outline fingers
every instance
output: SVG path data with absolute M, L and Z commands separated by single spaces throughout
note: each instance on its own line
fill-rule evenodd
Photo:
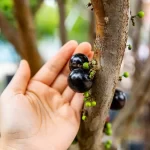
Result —
M 28 83 L 30 79 L 31 74 L 29 66 L 27 62 L 28 61 L 22 60 L 20 63 L 20 65 L 16 73 L 13 78 L 9 84 L 6 89 L 10 90 L 16 93 L 20 93 L 24 94 L 26 90 Z
M 53 82 L 60 72 L 64 67 L 72 55 L 78 45 L 76 41 L 69 41 L 68 43 L 63 46 L 60 50 L 57 55 L 47 62 L 37 73 L 33 78 L 33 80 L 36 80 L 41 82 L 47 85 L 51 85 L 52 81 Z
M 69 104 L 75 94 L 75 92 L 68 86 L 67 86 L 62 95 L 63 99 L 64 99 L 64 103 L 65 103 L 69 102 Z
M 67 81 L 68 76 L 70 72 L 69 68 L 69 64 L 68 62 L 62 71 L 55 80 L 53 84 L 50 86 L 55 89 L 61 93 L 64 91 L 68 84 Z M 74 53 L 74 54 L 77 53 L 82 53 L 86 55 L 90 60 L 93 56 L 93 52 L 91 50 L 91 45 L 89 43 L 85 42 L 83 43 L 81 43 L 76 49 Z
M 84 98 L 82 93 L 76 93 L 73 98 L 70 105 L 71 105 L 71 106 L 74 110 L 76 113 L 78 118 L 80 118 L 81 111 L 83 106 L 83 98 Z

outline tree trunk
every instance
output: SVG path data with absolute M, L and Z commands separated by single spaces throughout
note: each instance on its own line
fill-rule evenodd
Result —
M 95 25 L 94 14 L 92 11 L 90 14 L 90 19 L 89 32 L 89 41 L 92 46 L 94 44 L 94 40 L 96 35 L 95 30 Z
M 145 133 L 144 137 L 145 135 L 144 139 L 145 137 L 144 143 L 145 141 L 145 150 L 149 150 L 150 148 L 150 141 L 149 143 L 150 139 L 150 131 L 149 127 L 150 123 L 150 101 L 147 101 L 149 102 L 145 104 L 145 106 L 148 110 L 149 111 L 145 111 L 144 118 L 145 132 Z M 150 32 L 149 33 L 149 43 L 148 44 L 150 50 Z M 148 59 L 150 60 L 150 55 Z M 148 30 L 150 31 L 150 29 Z
M 144 139 L 145 137 L 144 143 L 145 141 L 145 150 L 149 150 L 150 148 L 150 141 L 149 143 L 150 135 L 150 131 L 149 127 L 150 123 L 150 103 L 149 101 L 145 107 L 147 107 L 148 111 L 146 111 L 147 113 L 145 117 L 145 121 L 144 119 L 145 123 L 144 121 L 145 127 L 144 125 L 145 129 L 145 136 Z
M 141 108 L 144 104 L 145 100 L 145 98 L 141 99 L 138 98 L 139 94 L 138 90 L 142 91 L 140 89 L 141 84 L 146 84 L 148 79 L 146 78 L 145 80 L 142 76 L 143 71 L 145 73 L 149 65 L 148 61 L 146 66 L 143 62 L 140 61 L 138 57 L 138 50 L 140 43 L 141 30 L 142 24 L 142 20 L 138 19 L 135 26 L 132 30 L 133 30 L 132 36 L 133 42 L 133 52 L 135 60 L 135 71 L 133 77 L 133 84 L 132 86 L 130 99 L 123 110 L 122 110 L 114 121 L 113 125 L 114 127 L 114 132 L 116 136 L 120 136 L 121 134 L 121 138 L 125 138 L 123 139 L 125 140 L 130 132 L 130 128 L 131 124 L 135 119 Z M 143 9 L 142 8 L 143 4 L 142 0 L 139 0 L 137 5 L 136 12 Z M 147 94 L 148 93 L 143 93 L 140 98 Z M 139 87 L 139 89 L 135 91 L 135 87 Z M 125 130 L 126 127 L 129 130 Z M 144 83 L 141 83 L 142 81 Z M 139 82 L 140 80 L 141 82 Z M 139 85 L 140 83 L 140 87 Z M 145 92 L 144 90 L 143 92 Z M 148 90 L 147 92 L 149 92 Z
M 35 16 L 37 12 L 40 8 L 42 4 L 44 1 L 45 0 L 38 0 L 38 4 L 36 6 L 32 11 L 33 16 Z
M 65 2 L 61 0 L 57 0 L 58 6 L 59 10 L 58 8 L 59 12 L 59 28 L 60 36 L 61 44 L 64 45 L 66 43 L 67 39 L 67 34 L 65 24 Z
M 12 43 L 15 48 L 17 52 L 22 58 L 27 59 L 27 56 L 25 52 L 24 51 L 23 47 L 22 43 L 23 44 L 19 37 L 19 35 L 16 29 L 12 26 L 11 25 L 3 15 L 4 14 L 0 13 L 0 28 L 3 34 L 8 41 Z
M 139 112 L 142 106 L 148 101 L 150 94 L 150 72 L 149 65 L 150 61 L 148 61 L 146 66 L 142 74 L 138 84 L 134 89 L 134 90 L 131 96 L 132 98 L 126 105 L 124 109 L 123 109 L 121 113 L 114 122 L 113 125 L 113 130 L 115 134 L 114 136 L 117 137 L 121 137 L 121 139 L 125 139 L 128 135 L 130 132 L 130 126 L 131 124 L 138 115 Z
M 42 60 L 38 52 L 37 47 L 35 32 L 32 16 L 31 11 L 29 5 L 29 1 L 27 0 L 14 0 L 15 12 L 16 17 L 18 24 L 18 30 L 20 35 L 21 41 L 22 39 L 24 51 L 26 52 L 28 58 L 27 59 L 31 68 L 31 72 L 32 76 L 37 72 L 42 65 Z
M 96 20 L 96 38 L 94 52 L 95 50 L 95 58 L 99 57 L 101 54 L 99 64 L 100 62 L 100 69 L 97 73 L 93 84 L 92 93 L 95 98 L 97 102 L 97 106 L 93 108 L 88 109 L 88 119 L 84 122 L 81 123 L 81 125 L 78 137 L 80 148 L 82 150 L 100 150 L 101 145 L 101 141 L 103 134 L 102 132 L 106 118 L 108 114 L 109 109 L 119 77 L 119 73 L 121 64 L 126 46 L 128 32 L 129 10 L 129 0 L 112 0 L 114 1 L 106 0 L 92 0 L 92 4 L 94 9 Z
M 133 88 L 135 87 L 137 82 L 139 81 L 140 75 L 142 71 L 143 66 L 142 68 L 141 63 L 141 62 L 138 57 L 138 49 L 140 45 L 141 31 L 142 26 L 143 24 L 142 19 L 137 19 L 136 22 L 135 27 L 132 26 L 132 34 L 131 38 L 133 39 L 133 49 L 132 49 L 135 60 L 135 71 L 133 77 Z M 142 0 L 138 0 L 137 3 L 136 12 L 139 12 L 137 11 L 142 10 L 142 4 L 143 4 Z

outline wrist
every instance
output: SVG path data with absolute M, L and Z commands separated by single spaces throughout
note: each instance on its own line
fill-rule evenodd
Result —
M 8 142 L 7 142 L 1 138 L 0 141 L 0 150 L 20 150 L 22 149 L 17 149 L 14 144 L 8 144 Z
M 20 144 L 8 144 L 0 142 L 0 150 L 61 150 L 59 149 L 54 148 L 56 147 L 51 146 L 47 147 L 46 144 L 44 147 L 43 144 L 40 148 L 40 146 L 36 146 L 36 144 L 26 144 L 28 145 Z
M 63 148 L 63 149 L 62 148 L 62 145 L 61 147 L 57 146 L 59 145 L 55 146 L 54 145 L 49 143 L 48 145 L 47 145 L 43 143 L 41 142 L 43 141 L 38 142 L 40 141 L 26 141 L 26 140 L 24 141 L 23 139 L 17 140 L 9 140 L 9 143 L 7 139 L 7 142 L 1 138 L 0 141 L 0 150 L 66 150 L 66 149 Z

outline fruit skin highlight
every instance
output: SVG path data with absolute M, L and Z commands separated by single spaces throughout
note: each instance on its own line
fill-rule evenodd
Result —
M 87 62 L 88 64 L 89 61 L 87 56 L 83 54 L 79 53 L 78 53 L 74 55 L 73 55 L 70 60 L 69 65 L 69 67 L 71 71 L 78 68 L 82 68 L 84 63 Z
M 91 89 L 92 85 L 92 81 L 89 77 L 88 73 L 86 73 L 83 69 L 79 68 L 72 70 L 68 78 L 68 83 L 70 88 L 76 92 L 81 93 L 83 93 Z
M 112 103 L 110 109 L 114 110 L 118 110 L 122 109 L 125 105 L 127 99 L 125 93 L 120 90 L 116 89 L 115 92 Z

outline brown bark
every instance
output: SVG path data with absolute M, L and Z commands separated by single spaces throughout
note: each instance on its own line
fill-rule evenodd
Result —
M 65 24 L 65 2 L 61 0 L 57 0 L 58 6 L 59 10 L 58 8 L 59 12 L 59 28 L 60 36 L 61 44 L 64 45 L 66 43 L 67 39 L 67 34 Z
M 89 41 L 91 44 L 92 46 L 94 44 L 94 40 L 96 36 L 95 27 L 94 13 L 92 11 L 90 14 L 90 19 L 89 32 Z
M 96 52 L 95 56 L 97 57 L 97 52 L 101 54 L 101 58 L 99 62 L 102 68 L 97 72 L 93 86 L 92 93 L 95 98 L 97 102 L 97 106 L 93 108 L 88 109 L 88 119 L 84 122 L 82 122 L 79 133 L 78 138 L 81 150 L 100 150 L 101 141 L 102 137 L 102 132 L 106 118 L 108 114 L 109 109 L 119 76 L 120 67 L 123 58 L 126 45 L 128 31 L 129 11 L 129 0 L 112 0 L 114 1 L 106 0 L 92 0 L 92 2 L 96 19 L 96 35 L 97 37 L 95 43 L 96 44 L 95 51 Z
M 22 41 L 20 40 L 19 35 L 17 32 L 17 30 L 10 24 L 9 23 L 5 17 L 1 12 L 0 15 L 0 28 L 3 34 L 4 36 L 5 34 L 6 39 L 13 44 L 16 50 L 21 57 L 25 59 L 27 58 L 26 54 L 23 49 L 22 45 Z
M 27 0 L 14 0 L 15 12 L 16 17 L 18 24 L 18 29 L 20 36 L 21 39 L 23 43 L 23 47 L 26 52 L 26 53 L 28 57 L 27 59 L 31 68 L 31 72 L 32 76 L 38 71 L 42 64 L 42 60 L 38 52 L 36 43 L 36 39 L 34 26 L 32 16 L 31 11 L 29 7 L 29 1 Z

